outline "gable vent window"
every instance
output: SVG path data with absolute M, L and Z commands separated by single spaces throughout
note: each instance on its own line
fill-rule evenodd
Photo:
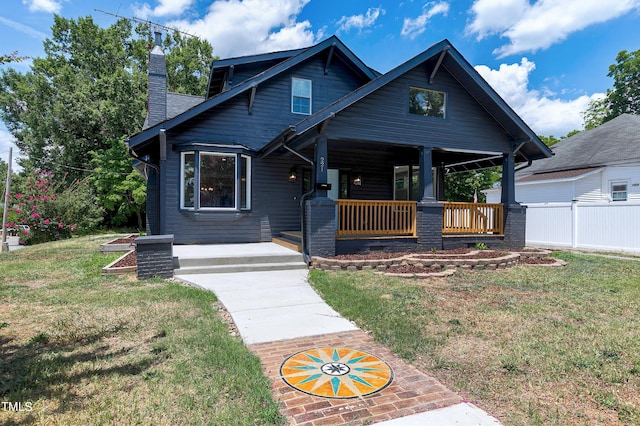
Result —
M 409 112 L 412 114 L 440 118 L 445 118 L 446 112 L 446 96 L 445 92 L 438 91 L 415 87 L 409 87 Z
M 294 113 L 310 115 L 311 113 L 312 89 L 312 81 L 298 78 L 292 78 L 292 112 Z
M 251 158 L 241 154 L 194 151 L 181 153 L 181 208 L 188 210 L 250 210 L 251 186 Z
M 612 201 L 627 201 L 627 182 L 612 182 L 611 185 L 611 197 Z

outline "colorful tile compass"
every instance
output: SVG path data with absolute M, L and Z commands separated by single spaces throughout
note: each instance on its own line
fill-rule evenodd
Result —
M 311 395 L 329 398 L 336 398 L 340 399 L 353 398 L 369 395 L 380 391 L 389 385 L 393 379 L 393 372 L 390 366 L 376 356 L 357 350 L 345 348 L 317 348 L 296 353 L 285 360 L 281 366 L 280 373 L 284 382 L 295 389 Z

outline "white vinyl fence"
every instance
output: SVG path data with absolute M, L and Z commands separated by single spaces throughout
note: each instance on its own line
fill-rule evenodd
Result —
M 528 204 L 526 216 L 526 244 L 534 246 L 561 247 L 596 250 L 640 253 L 640 203 L 574 203 L 558 203 Z

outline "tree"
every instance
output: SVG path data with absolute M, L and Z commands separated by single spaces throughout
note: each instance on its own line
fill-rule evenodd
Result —
M 124 182 L 131 171 L 130 159 L 125 149 L 113 150 L 114 141 L 120 141 L 141 129 L 146 115 L 148 54 L 152 43 L 151 31 L 145 24 L 134 27 L 127 19 L 120 19 L 108 28 L 102 28 L 96 25 L 90 16 L 75 20 L 55 16 L 52 28 L 52 37 L 44 42 L 45 58 L 35 58 L 29 72 L 22 74 L 11 68 L 0 71 L 0 116 L 16 139 L 16 143 L 25 157 L 19 164 L 27 171 L 50 170 L 56 174 L 69 173 L 70 180 L 84 178 L 93 172 L 90 152 L 100 153 L 105 152 L 116 162 L 129 161 L 128 170 L 119 175 Z M 210 65 L 213 59 L 211 45 L 206 41 L 170 34 L 165 39 L 169 91 L 201 95 L 205 92 Z M 125 211 L 136 212 L 129 207 L 108 209 L 113 213 Z M 133 192 L 144 191 L 144 181 L 136 180 L 139 185 Z M 106 188 L 97 179 L 91 179 L 99 187 Z
M 445 197 L 447 201 L 454 202 L 471 202 L 475 192 L 480 202 L 484 202 L 486 198 L 480 191 L 483 189 L 491 188 L 494 182 L 500 180 L 500 167 L 494 167 L 492 168 L 482 169 L 473 171 L 453 173 L 445 175 Z
M 91 179 L 96 189 L 99 203 L 110 213 L 112 225 L 121 225 L 126 224 L 131 216 L 135 216 L 138 229 L 143 230 L 142 216 L 145 206 L 145 182 L 141 175 L 131 169 L 131 161 L 128 156 L 126 146 L 120 140 L 114 140 L 111 147 L 106 150 L 91 152 L 94 173 Z
M 614 79 L 613 89 L 608 89 L 605 98 L 592 101 L 584 113 L 585 129 L 591 129 L 622 114 L 628 113 L 633 114 L 640 114 L 640 50 L 629 52 L 622 50 L 617 55 L 615 64 L 610 65 L 608 76 Z

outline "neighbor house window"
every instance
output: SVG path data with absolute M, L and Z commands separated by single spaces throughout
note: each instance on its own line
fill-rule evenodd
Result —
M 181 157 L 181 208 L 193 210 L 227 210 L 250 209 L 251 158 L 240 154 L 197 151 L 195 152 L 182 152 Z
M 627 182 L 611 182 L 611 197 L 612 201 L 627 201 Z
M 420 88 L 414 87 L 409 87 L 409 112 L 413 114 L 432 117 L 445 118 L 446 102 L 446 95 L 444 92 Z
M 312 84 L 311 80 L 296 78 L 292 78 L 292 112 L 302 114 L 311 114 L 312 88 Z

